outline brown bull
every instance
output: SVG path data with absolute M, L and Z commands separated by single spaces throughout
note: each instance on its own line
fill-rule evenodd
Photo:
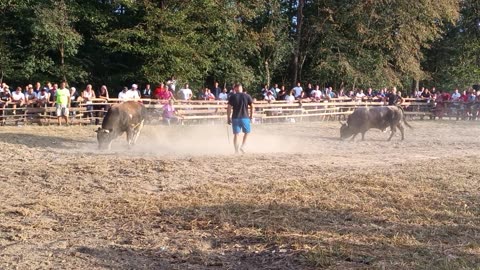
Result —
M 137 140 L 144 123 L 146 117 L 147 111 L 144 105 L 134 101 L 128 101 L 112 106 L 108 111 L 103 120 L 101 129 L 100 127 L 96 130 L 99 149 L 110 149 L 112 141 L 125 132 L 127 133 L 127 140 L 129 147 L 135 144 L 136 140 Z
M 361 133 L 363 141 L 365 134 L 369 129 L 374 128 L 379 129 L 383 131 L 390 127 L 391 131 L 391 135 L 387 140 L 391 140 L 395 133 L 397 128 L 401 131 L 401 139 L 404 140 L 404 128 L 403 123 L 410 128 L 412 128 L 406 121 L 403 109 L 401 107 L 393 106 L 383 106 L 379 107 L 366 107 L 356 108 L 353 113 L 348 118 L 346 123 L 341 123 L 340 133 L 341 139 L 346 139 L 353 135 L 352 140 L 354 140 L 355 136 L 359 133 Z

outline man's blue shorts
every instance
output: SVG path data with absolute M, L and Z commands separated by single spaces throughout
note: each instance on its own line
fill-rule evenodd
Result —
M 250 119 L 248 118 L 233 118 L 232 120 L 232 124 L 233 134 L 237 134 L 243 131 L 243 133 L 250 133 L 251 129 L 250 123 Z

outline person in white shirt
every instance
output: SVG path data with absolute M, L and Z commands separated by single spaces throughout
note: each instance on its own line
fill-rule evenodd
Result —
M 132 84 L 132 88 L 126 92 L 126 98 L 129 99 L 140 99 L 139 91 L 138 90 L 138 86 L 136 84 Z
M 294 90 L 292 90 L 294 89 L 290 90 L 289 94 L 285 96 L 285 99 L 287 103 L 293 103 L 295 101 Z
M 11 94 L 11 98 L 13 106 L 13 114 L 16 114 L 16 110 L 14 110 L 18 107 L 16 106 L 21 107 L 25 104 L 25 96 L 22 92 L 22 88 L 21 87 L 17 87 L 15 91 Z
M 270 103 L 274 101 L 275 101 L 275 97 L 273 95 L 271 91 L 268 91 L 265 97 L 264 98 L 265 101 L 269 101 L 267 102 Z
M 311 98 L 317 101 L 321 100 L 323 95 L 322 91 L 320 89 L 319 85 L 316 85 L 316 87 L 311 93 Z
M 43 107 L 47 106 L 49 98 L 49 94 L 46 90 L 46 88 L 42 88 L 38 94 L 37 95 L 37 100 L 36 102 L 38 106 Z
M 166 84 L 169 90 L 170 91 L 174 94 L 175 94 L 176 88 L 176 84 L 177 82 L 174 76 L 170 76 L 172 77 L 168 80 Z
M 120 93 L 118 95 L 118 99 L 123 100 L 124 100 L 128 99 L 127 94 L 128 88 L 126 87 L 124 87 Z
M 221 100 L 225 101 L 229 99 L 228 98 L 227 88 L 224 88 L 222 92 L 219 95 L 218 99 Z
M 366 96 L 363 89 L 361 89 L 357 92 L 356 97 L 358 100 L 361 100 L 366 97 Z
M 179 91 L 180 99 L 183 100 L 191 100 L 193 95 L 192 90 L 189 88 L 189 84 L 185 84 L 184 88 L 180 89 Z

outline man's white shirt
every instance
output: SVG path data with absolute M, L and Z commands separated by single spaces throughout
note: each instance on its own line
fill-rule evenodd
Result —
M 139 95 L 137 90 L 133 90 L 132 89 L 128 90 L 125 94 L 126 94 L 126 99 L 140 99 Z
M 12 100 L 17 101 L 21 100 L 25 100 L 25 95 L 22 93 L 21 92 L 17 94 L 15 90 L 13 93 L 11 93 Z

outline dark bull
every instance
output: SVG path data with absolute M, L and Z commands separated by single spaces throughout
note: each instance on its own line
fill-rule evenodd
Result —
M 135 143 L 138 138 L 146 117 L 147 111 L 143 104 L 133 101 L 127 101 L 111 107 L 103 119 L 102 126 L 96 130 L 99 149 L 110 149 L 112 141 L 126 132 L 127 134 L 127 140 L 129 147 L 135 144 Z
M 353 135 L 352 139 L 353 141 L 357 134 L 361 133 L 363 141 L 366 132 L 370 129 L 373 128 L 379 129 L 383 131 L 390 127 L 391 131 L 391 134 L 388 140 L 391 140 L 396 132 L 397 128 L 401 131 L 401 139 L 404 140 L 404 128 L 403 123 L 410 128 L 412 128 L 406 121 L 403 109 L 397 106 L 380 106 L 378 107 L 366 107 L 356 108 L 352 114 L 348 117 L 347 122 L 341 122 L 342 125 L 340 129 L 340 133 L 341 139 L 346 139 Z

